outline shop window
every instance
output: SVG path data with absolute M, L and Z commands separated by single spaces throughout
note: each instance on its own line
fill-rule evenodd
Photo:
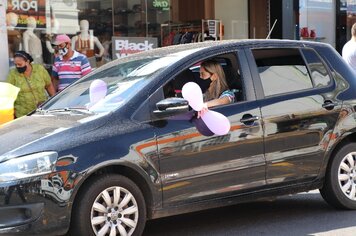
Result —
M 255 59 L 265 96 L 269 96 L 288 93 L 299 91 L 307 89 L 313 88 L 312 80 L 308 72 L 308 69 L 298 49 L 256 49 L 251 51 Z

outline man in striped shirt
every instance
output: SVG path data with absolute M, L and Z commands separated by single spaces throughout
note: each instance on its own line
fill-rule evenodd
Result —
M 52 69 L 52 80 L 55 87 L 58 91 L 62 91 L 65 87 L 79 79 L 90 72 L 92 69 L 88 60 L 86 56 L 76 51 L 71 48 L 71 40 L 67 35 L 63 34 L 57 36 L 53 44 L 58 52 L 58 56 L 55 59 Z

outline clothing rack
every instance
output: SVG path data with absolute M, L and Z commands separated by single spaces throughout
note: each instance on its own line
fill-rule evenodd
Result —
M 188 23 L 172 23 L 168 24 L 161 24 L 161 46 L 167 46 L 177 44 L 177 39 L 176 35 L 180 34 L 182 36 L 187 33 L 191 33 L 195 35 L 194 36 L 199 36 L 196 34 L 202 34 L 201 30 L 201 26 L 200 24 Z M 181 42 L 181 43 L 185 43 L 198 42 L 196 37 L 194 37 L 194 40 L 188 41 L 190 40 L 186 41 Z M 168 38 L 166 37 L 175 37 L 175 40 Z M 193 36 L 191 35 L 189 34 L 189 37 Z M 170 43 L 167 41 L 171 41 Z

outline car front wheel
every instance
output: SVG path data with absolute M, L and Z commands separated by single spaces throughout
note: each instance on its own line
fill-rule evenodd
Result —
M 91 183 L 85 187 L 79 196 L 74 209 L 71 227 L 71 235 L 102 235 L 113 236 L 120 235 L 124 236 L 137 235 L 141 235 L 144 228 L 146 217 L 146 208 L 143 196 L 136 184 L 126 177 L 118 175 L 107 175 L 96 179 Z
M 337 152 L 332 158 L 330 167 L 328 168 L 326 173 L 324 185 L 320 192 L 324 199 L 331 205 L 337 208 L 346 209 L 356 209 L 356 143 L 349 143 L 340 148 Z

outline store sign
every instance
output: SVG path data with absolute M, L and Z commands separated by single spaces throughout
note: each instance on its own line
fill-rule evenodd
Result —
M 153 6 L 154 8 L 158 8 L 162 10 L 169 10 L 170 6 L 169 0 L 154 0 L 153 2 Z
M 113 51 L 114 59 L 121 58 L 128 56 L 128 55 L 140 52 L 151 50 L 155 48 L 157 48 L 158 43 L 157 42 L 157 38 L 134 37 L 114 37 L 112 38 L 113 46 Z
M 18 22 L 16 26 L 17 28 L 20 27 L 26 28 L 28 23 L 28 17 L 32 17 L 35 18 L 37 25 L 36 23 L 36 28 L 46 28 L 46 0 L 7 0 L 7 13 L 11 13 L 9 12 L 15 13 L 18 17 Z
M 31 10 L 38 11 L 38 4 L 37 0 L 30 1 L 26 0 L 21 1 L 19 0 L 12 0 L 12 10 L 15 11 L 27 11 Z
M 216 21 L 214 20 L 208 20 L 208 24 L 209 34 L 210 36 L 214 36 L 215 38 L 216 34 Z

